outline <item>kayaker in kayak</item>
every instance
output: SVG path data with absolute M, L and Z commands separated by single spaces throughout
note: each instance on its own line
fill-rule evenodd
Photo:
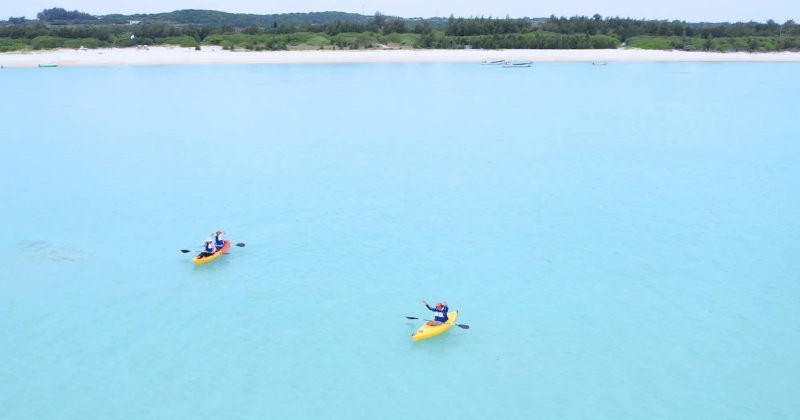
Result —
M 204 251 L 202 251 L 199 255 L 200 259 L 201 258 L 207 257 L 212 255 L 217 252 L 217 247 L 216 247 L 211 239 L 212 238 L 206 238 Z
M 448 310 L 447 302 L 445 300 L 444 305 L 440 302 L 436 304 L 435 308 L 431 308 L 425 300 L 422 301 L 429 310 L 433 311 L 435 315 L 433 320 L 428 322 L 427 325 L 433 326 L 438 325 L 441 323 L 446 323 L 448 320 L 447 316 Z
M 222 248 L 225 244 L 224 242 L 226 238 L 226 235 L 224 231 L 218 230 L 217 230 L 214 236 L 215 242 L 215 246 L 218 248 Z

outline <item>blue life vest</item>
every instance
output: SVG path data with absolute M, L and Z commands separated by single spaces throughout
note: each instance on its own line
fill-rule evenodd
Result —
M 225 246 L 224 245 L 224 238 L 222 239 L 220 239 L 220 235 L 215 235 L 214 237 L 216 242 L 216 246 L 219 247 Z
M 205 247 L 205 251 L 209 253 L 214 253 L 216 250 L 216 248 L 214 244 L 212 243 L 207 243 Z
M 434 309 L 433 311 L 435 314 L 434 320 L 440 322 L 447 322 L 448 318 L 447 317 L 447 308 L 443 306 L 441 310 Z

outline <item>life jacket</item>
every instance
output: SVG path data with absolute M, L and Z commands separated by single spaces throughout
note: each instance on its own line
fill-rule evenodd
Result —
M 216 246 L 219 247 L 225 246 L 224 245 L 225 235 L 226 234 L 222 233 L 214 236 L 216 242 Z
M 443 306 L 441 310 L 434 308 L 434 312 L 435 316 L 433 320 L 441 322 L 446 322 L 447 320 L 447 309 Z
M 205 246 L 205 251 L 209 253 L 213 253 L 216 252 L 216 246 L 212 243 L 207 243 Z

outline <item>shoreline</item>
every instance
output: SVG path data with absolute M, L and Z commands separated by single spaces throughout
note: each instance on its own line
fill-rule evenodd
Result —
M 125 48 L 86 50 L 62 49 L 53 50 L 0 53 L 0 65 L 5 68 L 26 67 L 36 67 L 42 63 L 53 63 L 61 67 L 125 66 L 138 65 L 263 64 L 386 63 L 421 62 L 478 62 L 489 59 L 504 59 L 514 61 L 553 62 L 590 62 L 594 61 L 617 62 L 800 62 L 800 52 L 747 53 L 743 52 L 727 53 L 626 49 L 604 50 L 527 50 L 519 49 L 497 50 L 432 50 L 428 49 L 342 50 L 264 51 L 226 51 L 214 46 L 204 46 L 199 52 L 194 49 L 174 46 L 158 46 L 147 49 Z

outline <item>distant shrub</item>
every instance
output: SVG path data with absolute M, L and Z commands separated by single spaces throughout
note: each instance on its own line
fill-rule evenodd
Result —
M 288 50 L 288 46 L 286 42 L 284 41 L 279 40 L 275 40 L 275 41 L 265 45 L 265 47 L 272 51 L 287 50 Z
M 123 33 L 116 37 L 112 37 L 111 43 L 119 47 L 131 47 L 136 45 L 136 40 L 130 38 L 131 33 Z
M 399 44 L 403 46 L 412 46 L 418 43 L 421 36 L 417 34 L 411 33 L 405 33 L 401 34 L 397 33 L 392 33 L 379 37 L 379 41 L 382 43 L 394 43 Z
M 62 47 L 64 43 L 64 39 L 56 37 L 50 36 L 39 36 L 31 40 L 31 45 L 35 50 L 44 49 L 49 49 L 58 48 Z
M 319 47 L 330 44 L 330 39 L 326 37 L 320 36 L 315 36 L 310 38 L 305 42 L 305 43 L 311 46 Z
M 200 45 L 194 38 L 186 35 L 179 37 L 172 37 L 164 39 L 161 43 L 168 45 L 178 45 L 181 47 L 196 47 Z
M 635 48 L 654 50 L 670 50 L 675 48 L 675 46 L 668 37 L 642 36 L 637 36 L 626 39 L 626 45 L 630 47 Z
M 19 50 L 29 47 L 22 40 L 7 38 L 0 38 L 0 52 L 6 52 Z
M 331 43 L 339 47 L 339 49 L 357 49 L 364 46 L 369 42 L 378 43 L 378 39 L 375 35 L 367 33 L 341 33 L 331 38 Z
M 63 42 L 63 48 L 74 48 L 76 49 L 82 46 L 88 48 L 97 48 L 102 43 L 98 39 L 92 38 L 80 38 L 76 39 L 65 39 Z
M 300 32 L 296 32 L 291 34 L 287 34 L 275 35 L 275 38 L 285 41 L 288 45 L 309 44 L 310 46 L 310 40 L 316 38 L 320 38 L 327 39 L 327 35 L 323 33 Z
M 214 34 L 206 37 L 202 42 L 202 44 L 207 45 L 215 45 L 219 46 L 223 44 L 221 43 L 226 40 L 226 35 L 220 34 Z

